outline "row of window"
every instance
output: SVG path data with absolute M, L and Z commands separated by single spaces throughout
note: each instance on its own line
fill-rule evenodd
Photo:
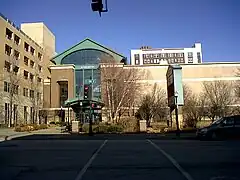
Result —
M 24 70 L 23 76 L 25 77 L 23 78 L 27 80 L 29 78 L 32 83 L 34 79 L 34 75 L 33 74 L 28 72 L 29 71 Z M 42 82 L 42 79 L 39 77 L 37 77 L 37 82 L 40 83 Z
M 178 57 L 184 57 L 184 53 L 158 53 L 154 54 L 143 54 L 143 59 L 148 58 L 164 58 L 171 57 L 169 58 Z
M 16 104 L 13 105 L 13 108 L 10 108 L 10 103 L 5 103 L 4 112 L 4 116 L 5 124 L 6 124 L 10 122 L 11 125 L 15 124 L 13 123 L 19 124 L 18 119 L 18 105 Z M 35 123 L 35 116 L 36 110 L 35 112 L 34 107 L 30 107 L 30 119 L 31 123 Z M 23 110 L 24 112 L 23 111 L 24 119 L 24 120 L 27 125 L 28 119 L 28 114 L 29 116 L 28 109 L 29 107 L 28 106 L 24 106 Z M 11 114 L 10 110 L 13 109 L 12 114 L 12 121 L 10 118 L 10 112 Z
M 19 85 L 15 85 L 8 82 L 4 81 L 4 91 L 6 92 L 15 94 L 19 94 Z M 29 89 L 27 88 L 23 88 L 23 96 L 33 98 L 34 98 L 36 93 L 37 97 L 37 99 L 39 99 L 41 95 L 41 93 L 37 92 L 35 93 L 34 90 Z
M 162 61 L 168 62 L 168 64 L 179 63 L 185 63 L 184 54 L 185 53 L 163 53 L 161 54 L 143 54 L 143 64 L 158 64 Z M 138 65 L 140 64 L 140 58 L 139 54 L 134 54 L 135 64 Z M 188 52 L 188 63 L 193 63 L 193 52 Z M 201 63 L 201 56 L 200 52 L 197 52 L 197 57 L 198 63 Z M 176 57 L 174 58 L 168 58 L 170 57 Z M 163 59 L 161 59 L 157 58 L 160 57 Z M 165 57 L 164 60 L 162 57 Z
M 21 59 L 20 58 L 20 52 L 16 50 L 9 46 L 10 45 L 5 44 L 5 54 L 9 56 L 13 55 L 13 57 L 17 60 Z M 38 59 L 41 60 L 42 60 L 42 54 L 40 53 L 38 53 Z M 26 57 L 28 59 L 25 55 L 24 57 L 24 61 Z
M 14 84 L 9 83 L 5 81 L 4 82 L 4 91 L 7 92 L 15 94 L 18 94 L 19 86 Z
M 34 75 L 33 74 L 28 72 L 29 71 L 24 70 L 23 75 L 25 80 L 26 79 L 27 81 L 28 77 L 31 81 L 32 83 L 34 79 Z M 7 72 L 11 72 L 11 63 L 7 61 L 5 61 L 5 65 L 4 67 Z M 17 76 L 18 70 L 19 72 L 19 67 L 15 65 L 13 65 L 12 70 Z M 42 82 L 42 79 L 40 77 L 37 77 L 37 82 L 40 82 L 38 83 Z M 38 67 L 39 72 L 43 71 L 42 70 L 42 68 L 39 64 Z
M 185 63 L 185 62 L 184 58 L 174 58 L 170 59 L 145 59 L 143 60 L 143 64 L 159 64 L 161 62 L 167 62 L 168 64 L 179 63 Z M 139 64 L 139 61 L 137 61 L 137 64 Z M 136 64 L 136 61 L 135 62 Z
M 34 68 L 35 66 L 35 62 L 33 60 L 29 60 L 29 58 L 25 56 L 24 57 L 24 63 L 27 67 L 29 64 L 31 68 Z M 38 65 L 38 71 L 41 72 L 42 70 L 42 66 L 40 65 Z
M 14 42 L 16 45 L 20 45 L 21 44 L 21 40 L 20 37 L 19 37 L 15 34 L 13 34 L 13 33 L 10 29 L 6 28 L 6 38 L 10 40 L 14 40 Z M 35 56 L 35 49 L 26 42 L 24 42 L 24 48 L 26 52 L 31 52 L 29 53 L 33 56 Z M 38 53 L 38 59 L 40 60 L 42 59 L 42 55 L 39 51 Z

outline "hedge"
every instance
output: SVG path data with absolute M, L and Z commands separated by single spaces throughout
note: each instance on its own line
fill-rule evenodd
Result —
M 21 124 L 23 125 L 20 125 L 16 127 L 15 126 L 15 131 L 18 132 L 24 132 L 29 131 L 27 132 L 32 131 L 43 129 L 47 129 L 48 127 L 48 125 L 46 124 L 39 124 L 41 125 L 33 124 L 25 124 L 27 125 Z

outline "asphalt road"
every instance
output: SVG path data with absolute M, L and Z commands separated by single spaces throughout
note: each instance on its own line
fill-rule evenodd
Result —
M 232 180 L 240 180 L 240 141 L 209 141 L 187 140 L 178 140 L 146 135 L 126 135 L 122 136 L 114 135 L 100 135 L 92 137 L 82 136 L 52 135 L 34 135 L 0 143 L 0 180 L 86 180 L 94 180 L 98 179 L 109 180 L 121 180 L 125 179 L 136 180 L 144 180 L 148 179 L 155 180 L 221 180 L 225 179 Z

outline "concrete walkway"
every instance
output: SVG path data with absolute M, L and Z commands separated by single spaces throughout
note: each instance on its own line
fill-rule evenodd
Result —
M 61 133 L 61 130 L 59 128 L 55 127 L 50 127 L 47 129 L 43 129 L 35 131 L 27 132 L 17 132 L 13 130 L 15 129 L 11 128 L 4 128 L 0 129 L 0 143 L 1 141 L 10 140 L 14 138 L 26 136 L 36 134 L 67 134 L 65 133 Z

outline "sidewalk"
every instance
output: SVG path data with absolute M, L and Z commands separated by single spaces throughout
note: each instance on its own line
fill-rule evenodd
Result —
M 61 133 L 61 130 L 59 128 L 55 127 L 51 127 L 47 129 L 36 130 L 38 131 L 24 132 L 15 132 L 13 128 L 6 128 L 0 129 L 0 143 L 1 141 L 10 140 L 14 138 L 26 136 L 36 134 L 64 134 L 66 133 Z

